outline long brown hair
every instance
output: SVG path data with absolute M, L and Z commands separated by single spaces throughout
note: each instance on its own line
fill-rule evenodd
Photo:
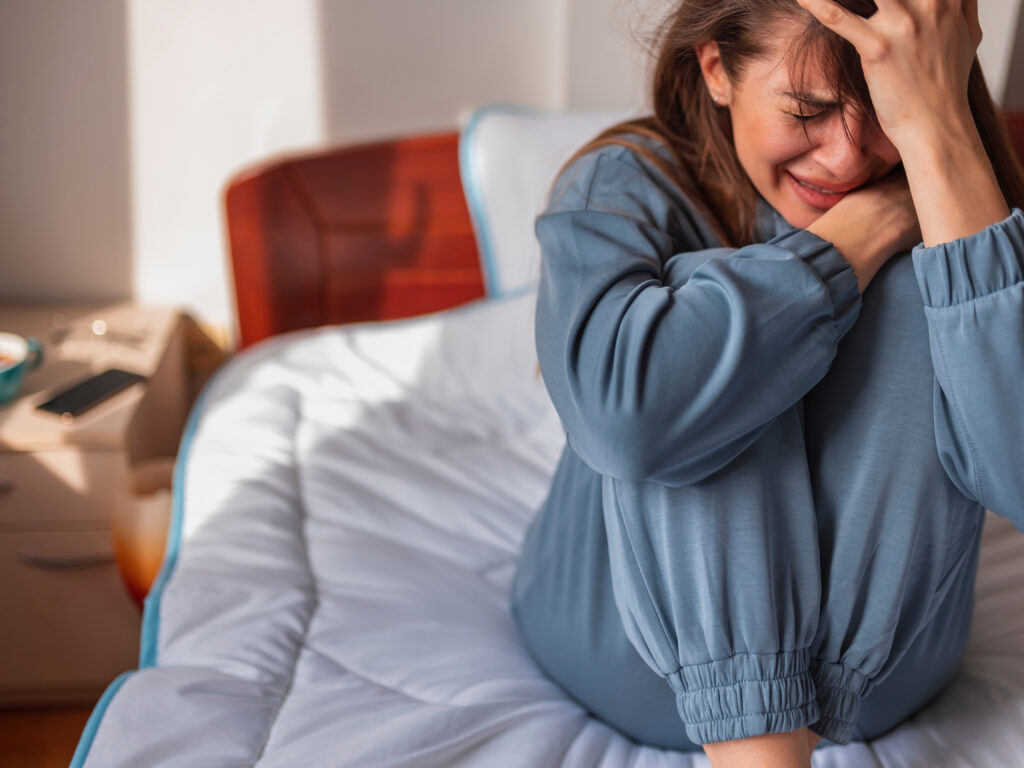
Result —
M 837 84 L 839 102 L 856 106 L 877 123 L 856 49 L 790 0 L 682 0 L 656 32 L 651 45 L 654 57 L 651 80 L 653 114 L 619 123 L 605 130 L 581 148 L 563 166 L 563 170 L 585 153 L 606 145 L 624 145 L 639 153 L 673 181 L 706 218 L 727 246 L 739 247 L 756 241 L 756 191 L 736 157 L 728 109 L 716 106 L 705 87 L 695 48 L 698 43 L 712 39 L 718 44 L 724 70 L 731 80 L 738 82 L 748 61 L 767 53 L 770 35 L 780 22 L 798 21 L 806 25 L 790 52 L 793 76 L 799 86 L 809 62 L 820 62 L 826 79 Z M 977 128 L 1008 205 L 1024 208 L 1024 171 L 1012 147 L 1005 124 L 989 92 L 976 58 L 968 82 L 968 99 Z M 628 135 L 638 134 L 658 141 L 667 148 L 674 162 L 670 164 Z M 839 0 L 841 5 L 865 17 L 877 10 L 873 0 Z

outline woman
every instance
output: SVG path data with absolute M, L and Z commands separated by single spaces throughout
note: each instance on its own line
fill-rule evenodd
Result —
M 707 752 L 714 766 L 805 766 L 820 737 L 837 744 L 880 736 L 926 705 L 955 675 L 967 641 L 984 508 L 1009 518 L 1024 531 L 1024 397 L 1024 181 L 974 58 L 980 35 L 976 0 L 798 0 L 684 0 L 662 29 L 654 75 L 654 116 L 611 128 L 579 152 L 561 172 L 536 230 L 543 252 L 535 337 L 543 379 L 568 435 L 549 495 L 526 536 L 511 605 L 526 644 L 542 668 L 585 708 L 640 743 Z

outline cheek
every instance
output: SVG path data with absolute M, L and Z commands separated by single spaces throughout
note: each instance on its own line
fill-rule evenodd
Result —
M 762 123 L 749 125 L 747 134 L 743 143 L 737 142 L 737 153 L 751 176 L 755 173 L 762 178 L 769 176 L 778 176 L 781 172 L 780 167 L 802 156 L 808 149 L 808 141 L 799 128 L 794 131 L 787 128 L 766 125 Z
M 890 167 L 890 169 L 899 163 L 901 159 L 897 149 L 881 130 L 873 127 L 867 139 L 866 143 L 869 151 Z
M 876 151 L 879 157 L 883 159 L 890 167 L 894 167 L 902 160 L 896 147 L 885 137 L 883 143 Z

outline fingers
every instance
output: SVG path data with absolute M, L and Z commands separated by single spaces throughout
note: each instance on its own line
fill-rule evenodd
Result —
M 855 47 L 862 56 L 873 54 L 879 43 L 878 39 L 872 28 L 865 19 L 849 11 L 831 0 L 797 0 L 797 2 L 823 25 L 848 41 Z
M 885 38 L 880 32 L 880 25 L 891 26 L 893 21 L 898 18 L 910 22 L 915 10 L 915 3 L 908 0 L 876 0 L 877 13 L 870 20 L 853 13 L 832 0 L 796 0 L 799 4 L 825 26 L 853 44 L 863 58 L 869 60 L 883 58 L 888 47 Z M 983 38 L 978 15 L 978 0 L 946 0 L 955 7 L 959 5 L 975 51 Z M 880 20 L 883 16 L 888 18 L 888 24 Z

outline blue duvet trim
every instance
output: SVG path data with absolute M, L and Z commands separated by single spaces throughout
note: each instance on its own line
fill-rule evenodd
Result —
M 192 409 L 182 438 L 174 470 L 172 511 L 162 565 L 159 574 L 145 599 L 141 635 L 139 669 L 155 666 L 157 661 L 157 652 L 160 622 L 160 602 L 165 587 L 176 566 L 181 543 L 184 514 L 184 495 L 186 468 L 200 416 L 208 393 L 221 368 L 207 382 Z
M 139 669 L 155 666 L 156 662 L 160 616 L 159 603 L 164 587 L 175 567 L 180 546 L 183 518 L 183 496 L 185 468 L 202 408 L 211 385 L 220 371 L 218 370 L 206 384 L 191 411 L 179 449 L 174 471 L 172 512 L 162 566 L 157 578 L 144 601 L 144 611 L 141 634 Z M 121 687 L 137 670 L 131 670 L 121 674 L 108 686 L 94 708 L 80 738 L 69 768 L 81 768 L 91 748 L 93 741 L 110 702 Z
M 130 671 L 121 674 L 108 686 L 94 708 L 80 738 L 70 764 L 70 768 L 81 768 L 91 747 L 100 723 L 111 700 L 120 688 L 134 672 Z
M 487 296 L 494 298 L 504 298 L 509 295 L 502 287 L 493 246 L 493 239 L 483 205 L 479 169 L 473 158 L 471 147 L 475 140 L 475 132 L 481 119 L 493 113 L 539 114 L 540 110 L 520 105 L 508 104 L 489 104 L 481 107 L 474 111 L 466 125 L 460 133 L 458 150 L 460 175 L 464 192 L 475 228 Z

